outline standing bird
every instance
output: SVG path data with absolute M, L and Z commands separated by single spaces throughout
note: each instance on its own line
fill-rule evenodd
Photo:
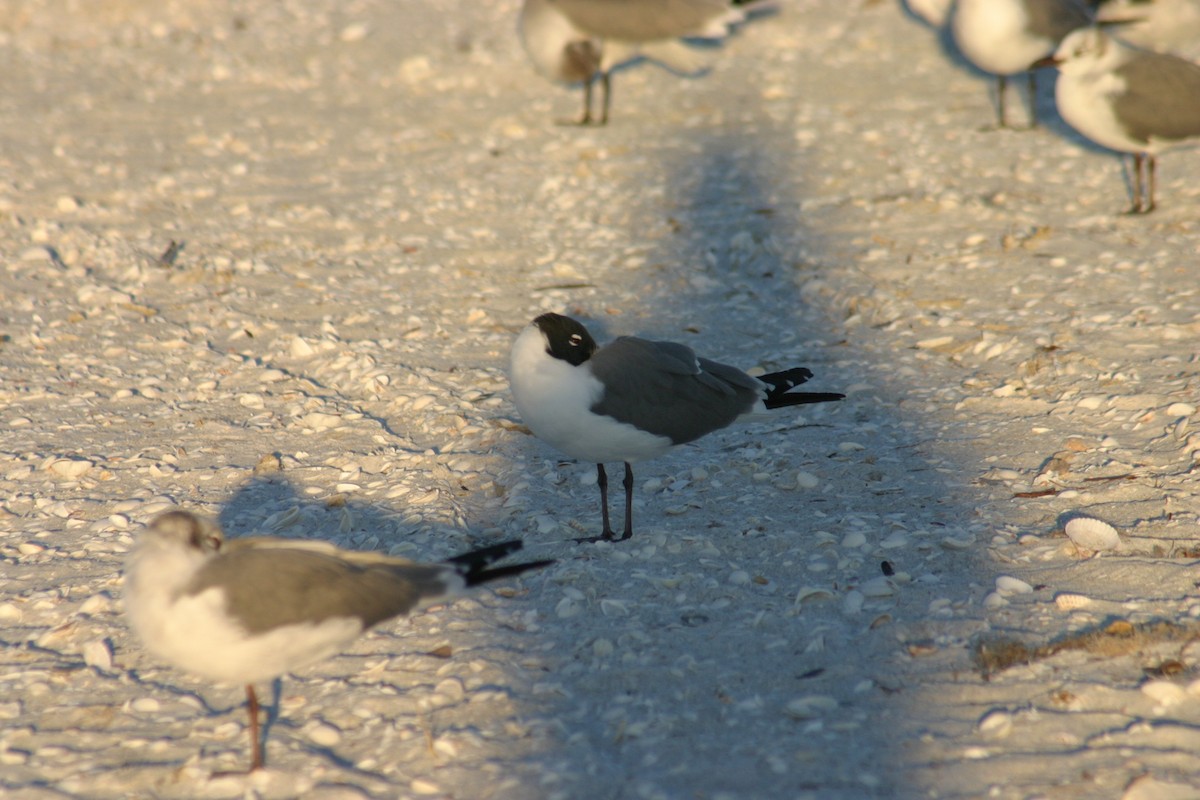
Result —
M 609 113 L 612 69 L 640 57 L 654 60 L 675 71 L 693 75 L 707 66 L 705 57 L 685 43 L 682 38 L 717 40 L 727 37 L 731 27 L 745 20 L 747 13 L 769 5 L 773 0 L 744 3 L 734 0 L 525 0 L 520 16 L 519 28 L 523 44 L 536 69 L 550 79 L 570 84 L 582 83 L 584 90 L 583 114 L 574 124 L 607 124 Z M 601 106 L 598 119 L 592 115 L 593 84 L 599 79 L 601 87 Z
M 811 371 L 799 367 L 754 378 L 736 368 L 699 357 L 686 345 L 624 336 L 600 348 L 582 323 L 562 315 L 547 312 L 537 318 L 518 336 L 512 348 L 510 378 L 515 404 L 522 418 L 536 436 L 574 458 L 595 462 L 601 497 L 603 531 L 600 537 L 579 541 L 620 541 L 632 537 L 632 463 L 661 455 L 674 446 L 689 442 L 743 418 L 752 418 L 776 408 L 844 399 L 844 394 L 789 392 L 812 377 Z M 618 538 L 609 523 L 605 461 L 624 461 L 626 506 L 624 533 Z
M 965 58 L 981 70 L 997 76 L 997 128 L 1008 128 L 1005 100 L 1008 77 L 1024 72 L 1028 74 L 1030 127 L 1037 126 L 1035 63 L 1051 54 L 1066 35 L 1072 31 L 1091 24 L 1092 17 L 1087 7 L 1077 0 L 957 0 L 950 19 L 950 29 L 954 42 Z
M 504 542 L 461 555 L 440 564 L 420 564 L 378 553 L 341 550 L 328 542 L 264 537 L 237 538 L 227 542 L 216 525 L 178 509 L 161 515 L 142 533 L 125 566 L 124 607 L 131 627 L 151 653 L 184 670 L 218 682 L 245 684 L 252 746 L 251 771 L 264 766 L 254 682 L 273 679 L 302 666 L 332 656 L 373 625 L 475 585 L 547 565 L 549 560 L 490 568 L 490 564 L 522 548 L 519 541 Z
M 1105 147 L 1133 156 L 1132 204 L 1127 213 L 1144 214 L 1154 210 L 1156 159 L 1158 152 L 1200 136 L 1200 66 L 1174 55 L 1139 49 L 1115 39 L 1094 27 L 1077 31 L 1066 38 L 1048 62 L 1057 66 L 1060 73 L 1056 87 L 1056 101 L 1061 117 L 1084 136 Z

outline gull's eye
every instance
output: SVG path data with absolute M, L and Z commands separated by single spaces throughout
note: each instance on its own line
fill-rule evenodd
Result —
M 582 337 L 578 334 L 572 334 L 569 339 L 570 346 L 577 347 L 582 344 Z

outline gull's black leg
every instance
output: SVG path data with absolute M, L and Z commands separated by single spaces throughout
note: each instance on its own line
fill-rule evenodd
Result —
M 625 477 L 623 483 L 625 490 L 626 500 L 625 515 L 625 525 L 623 534 L 618 541 L 626 540 L 631 538 L 633 532 L 632 527 L 632 509 L 633 489 L 634 481 L 632 468 L 630 462 L 625 462 Z
M 598 536 L 576 538 L 575 541 L 579 543 L 592 543 L 600 541 L 616 541 L 616 534 L 612 529 L 609 515 L 608 492 L 608 482 L 607 475 L 603 463 L 597 463 L 597 482 L 600 490 L 602 517 L 602 534 Z
M 608 483 L 607 476 L 603 463 L 597 463 L 597 479 L 600 490 L 601 498 L 603 528 L 602 529 L 602 539 L 612 539 L 615 534 L 611 527 L 609 514 L 608 491 Z
M 598 125 L 607 125 L 609 115 L 611 88 L 611 79 L 608 72 L 603 72 L 600 78 L 601 82 L 602 96 L 601 116 Z

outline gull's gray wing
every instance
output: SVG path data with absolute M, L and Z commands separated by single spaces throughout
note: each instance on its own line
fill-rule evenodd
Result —
M 752 408 L 760 398 L 761 383 L 735 368 L 705 359 L 698 359 L 690 348 L 678 343 L 651 341 L 634 337 L 620 337 L 596 352 L 588 362 L 593 373 L 604 385 L 604 396 L 590 409 L 654 434 L 668 437 L 676 444 L 688 442 L 729 424 Z
M 577 28 L 592 35 L 628 42 L 647 42 L 698 34 L 706 28 L 710 22 L 731 12 L 731 5 L 721 0 L 550 0 Z
M 262 547 L 240 547 L 212 557 L 196 574 L 184 593 L 197 594 L 219 585 L 227 594 L 227 612 L 253 634 L 293 624 L 318 623 L 331 618 L 359 618 L 364 629 L 391 617 L 411 611 L 424 597 L 440 595 L 450 588 L 452 570 L 444 566 L 407 563 L 355 563 L 307 548 L 289 548 L 273 544 Z
M 1086 6 L 1076 0 L 1030 0 L 1024 5 L 1030 17 L 1027 29 L 1032 33 L 1057 42 L 1076 29 L 1087 26 L 1092 23 L 1092 16 Z
M 1200 66 L 1175 56 L 1148 52 L 1141 52 L 1115 70 L 1115 74 L 1125 81 L 1126 90 L 1114 98 L 1114 109 L 1129 135 L 1138 141 L 1147 142 L 1152 138 L 1169 141 L 1176 141 L 1200 134 Z

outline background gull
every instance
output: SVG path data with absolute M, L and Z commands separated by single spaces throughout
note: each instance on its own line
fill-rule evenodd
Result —
M 1106 0 L 1096 10 L 1096 18 L 1102 25 L 1111 20 L 1121 24 L 1119 35 L 1122 40 L 1135 45 L 1158 51 L 1173 51 L 1189 57 L 1200 55 L 1200 0 Z
M 259 730 L 259 705 L 253 684 L 334 655 L 373 625 L 479 584 L 546 565 L 548 560 L 489 568 L 492 563 L 522 548 L 519 541 L 504 542 L 466 553 L 439 564 L 416 563 L 378 553 L 342 550 L 325 541 L 251 537 L 226 541 L 218 527 L 184 510 L 161 514 L 140 537 L 126 564 L 124 602 L 129 623 L 151 653 L 184 670 L 218 682 L 246 684 L 252 752 L 251 771 L 264 766 Z
M 695 74 L 709 66 L 705 52 L 690 45 L 684 39 L 720 40 L 727 36 L 732 26 L 744 21 L 748 13 L 771 6 L 773 0 L 732 4 L 724 0 L 525 0 L 518 27 L 526 50 L 538 71 L 552 80 L 584 86 L 584 105 L 578 124 L 606 124 L 609 115 L 612 69 L 642 56 L 683 74 Z M 593 84 L 598 80 L 601 86 L 601 105 L 598 118 L 592 115 Z
M 1104 147 L 1133 155 L 1132 203 L 1128 213 L 1146 213 L 1155 209 L 1155 177 L 1157 153 L 1200 135 L 1200 66 L 1176 56 L 1139 49 L 1105 34 L 1097 27 L 1076 31 L 1065 39 L 1050 61 L 1061 71 L 1056 86 L 1056 102 L 1062 118 L 1083 135 Z
M 1008 128 L 1005 101 L 1008 76 L 1026 72 L 1029 77 L 1029 110 L 1031 127 L 1037 125 L 1036 102 L 1036 79 L 1033 70 L 1034 63 L 1053 53 L 1059 42 L 1070 32 L 1091 23 L 1091 14 L 1079 0 L 958 0 L 950 15 L 950 29 L 953 40 L 964 57 L 981 70 L 997 76 L 997 127 Z

